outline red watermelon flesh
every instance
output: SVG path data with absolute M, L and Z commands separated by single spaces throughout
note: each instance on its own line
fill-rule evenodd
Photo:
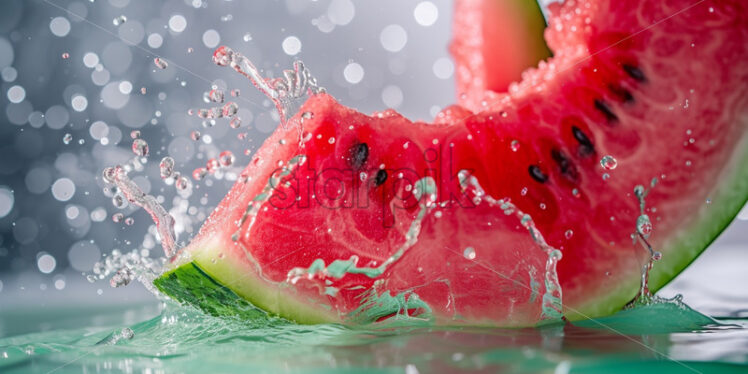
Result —
M 628 4 L 612 1 L 570 1 L 552 7 L 547 38 L 555 56 L 531 70 L 505 94 L 485 92 L 485 111 L 475 114 L 456 106 L 440 114 L 435 124 L 413 123 L 391 111 L 367 116 L 344 107 L 327 95 L 312 96 L 295 119 L 301 125 L 275 131 L 242 174 L 250 180 L 237 182 L 171 271 L 155 282 L 162 291 L 214 313 L 224 300 L 199 291 L 206 283 L 215 284 L 262 309 L 299 322 L 375 322 L 393 317 L 426 320 L 441 324 L 533 325 L 549 315 L 552 277 L 546 277 L 551 246 L 564 254 L 557 267 L 563 295 L 563 314 L 572 319 L 612 314 L 635 297 L 648 253 L 631 240 L 642 211 L 634 190 L 638 184 L 648 188 L 643 211 L 655 226 L 649 240 L 664 256 L 652 269 L 650 288 L 656 291 L 691 262 L 735 216 L 748 197 L 748 27 L 748 6 L 742 1 L 702 2 L 643 0 Z M 460 183 L 460 170 L 468 170 L 486 193 L 483 199 L 474 199 L 479 191 Z M 618 160 L 615 170 L 604 170 L 599 161 L 608 154 Z M 435 207 L 426 208 L 430 198 L 424 178 L 433 178 Z M 550 246 L 544 247 L 527 229 L 534 224 Z M 248 220 L 240 220 L 249 205 L 255 209 Z M 179 277 L 197 268 L 200 276 Z
M 483 91 L 505 92 L 510 83 L 520 80 L 521 74 L 525 69 L 535 66 L 537 62 L 550 56 L 550 52 L 543 38 L 545 22 L 536 0 L 459 0 L 454 3 L 453 34 L 450 50 L 456 64 L 455 74 L 459 104 L 474 110 L 480 110 Z

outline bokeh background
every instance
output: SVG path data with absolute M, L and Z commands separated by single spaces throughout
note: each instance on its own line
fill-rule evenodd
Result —
M 210 58 L 216 46 L 227 45 L 249 57 L 268 76 L 275 76 L 301 58 L 324 87 L 344 104 L 366 112 L 393 107 L 412 119 L 430 120 L 444 106 L 454 101 L 453 66 L 448 53 L 452 3 L 446 0 L 388 0 L 366 1 L 338 0 L 169 0 L 1 0 L 0 5 L 0 301 L 0 314 L 19 308 L 43 308 L 63 303 L 131 303 L 154 299 L 139 285 L 112 290 L 106 281 L 90 283 L 83 277 L 101 257 L 115 249 L 125 252 L 135 249 L 154 257 L 162 255 L 152 222 L 144 211 L 131 207 L 117 208 L 100 175 L 103 168 L 117 164 L 129 165 L 134 181 L 146 192 L 156 196 L 177 219 L 178 241 L 186 243 L 237 177 L 237 173 L 278 122 L 270 102 L 234 71 L 214 65 Z M 687 303 L 712 314 L 741 314 L 748 309 L 747 273 L 748 211 L 744 211 L 705 255 L 661 293 L 667 296 L 684 291 Z M 237 102 L 242 125 L 236 130 L 225 120 L 207 121 L 188 115 L 188 109 L 207 108 L 206 93 L 215 87 L 226 91 L 226 100 Z M 235 154 L 235 165 L 223 169 L 201 181 L 192 180 L 192 171 L 225 150 Z M 164 155 L 176 159 L 176 170 L 192 181 L 186 190 L 178 192 L 172 180 L 161 180 L 158 163 Z M 149 157 L 139 158 L 132 152 L 132 130 L 149 144 Z M 13 327 L 0 321 L 0 337 L 13 332 Z M 154 63 L 154 57 L 168 62 L 164 70 Z M 128 218 L 116 223 L 112 218 L 117 212 Z M 229 95 L 231 89 L 240 89 L 239 97 Z

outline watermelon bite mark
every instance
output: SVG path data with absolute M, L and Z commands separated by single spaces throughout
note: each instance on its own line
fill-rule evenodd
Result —
M 654 254 L 636 247 L 637 237 L 663 254 L 649 274 L 649 288 L 655 292 L 684 268 L 724 229 L 748 198 L 748 49 L 748 5 L 739 0 L 695 5 L 684 0 L 621 2 L 609 0 L 584 0 L 552 5 L 546 37 L 555 56 L 522 74 L 524 79 L 509 86 L 508 92 L 471 92 L 472 97 L 480 97 L 480 113 L 454 106 L 440 113 L 435 124 L 414 123 L 389 110 L 369 117 L 341 105 L 325 93 L 311 96 L 294 119 L 301 127 L 279 128 L 264 144 L 242 175 L 253 179 L 238 181 L 170 271 L 155 281 L 156 286 L 177 299 L 219 315 L 236 314 L 231 307 L 221 307 L 226 300 L 242 300 L 258 308 L 298 322 L 376 322 L 395 318 L 442 324 L 529 326 L 544 320 L 543 295 L 556 292 L 545 282 L 549 257 L 514 214 L 507 215 L 460 183 L 458 172 L 468 170 L 489 197 L 509 203 L 528 215 L 548 246 L 564 253 L 557 266 L 564 316 L 572 320 L 611 314 L 638 297 L 643 269 L 647 270 Z M 436 186 L 435 206 L 421 216 L 426 200 L 412 192 L 422 178 L 431 178 Z M 277 172 L 285 173 L 269 194 L 254 202 Z M 655 178 L 660 182 L 644 196 L 634 190 Z M 615 170 L 604 168 L 599 161 L 609 154 L 617 160 Z M 304 163 L 284 171 L 287 161 L 304 154 Z M 418 220 L 417 240 L 407 247 L 409 231 Z M 636 221 L 645 214 L 653 228 L 640 230 Z M 219 295 L 232 294 L 235 298 L 213 296 L 205 285 L 219 285 Z M 249 205 L 253 214 L 242 220 Z

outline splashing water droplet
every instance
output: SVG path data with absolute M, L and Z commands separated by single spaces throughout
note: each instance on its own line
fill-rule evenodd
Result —
M 233 102 L 229 102 L 224 105 L 222 109 L 222 113 L 223 117 L 230 117 L 234 116 L 237 113 L 238 109 L 238 105 Z
M 637 219 L 637 232 L 644 236 L 647 239 L 653 230 L 653 226 L 647 214 L 641 214 Z
M 102 175 L 103 178 L 105 182 L 109 184 L 113 184 L 115 181 L 115 169 L 111 167 L 108 167 L 103 170 Z
M 140 137 L 141 136 L 141 132 L 138 130 L 134 130 L 130 132 L 130 136 L 132 139 L 136 139 Z
M 65 52 L 66 53 L 62 53 L 61 57 L 63 58 L 61 59 L 68 59 L 70 57 L 69 53 Z
M 72 134 L 68 133 L 66 133 L 63 138 L 63 143 L 67 145 L 73 140 L 73 138 Z
M 119 26 L 123 24 L 127 21 L 127 17 L 123 15 L 119 15 L 121 16 L 118 16 L 113 19 L 113 25 L 115 26 Z
M 115 213 L 112 217 L 112 221 L 116 223 L 121 223 L 124 218 L 124 214 L 122 213 Z
M 127 206 L 127 202 L 125 198 L 120 194 L 118 193 L 119 194 L 115 194 L 112 198 L 112 202 L 115 207 L 119 209 L 123 209 Z
M 295 113 L 290 113 L 291 107 L 294 103 L 295 99 L 299 99 L 309 95 L 324 92 L 323 88 L 318 86 L 316 80 L 302 62 L 297 60 L 293 65 L 293 70 L 284 70 L 280 78 L 264 78 L 249 59 L 225 46 L 221 46 L 214 51 L 213 62 L 220 66 L 230 66 L 239 73 L 250 79 L 255 86 L 275 104 L 282 126 L 286 125 L 288 116 Z
M 114 183 L 122 194 L 134 205 L 142 208 L 148 212 L 156 225 L 157 232 L 160 237 L 165 256 L 169 258 L 175 255 L 177 250 L 176 241 L 176 235 L 174 229 L 175 220 L 158 202 L 154 196 L 145 194 L 133 181 L 128 178 L 127 171 L 122 166 L 118 165 L 114 168 L 113 175 Z
M 122 268 L 115 273 L 110 279 L 110 287 L 115 288 L 122 287 L 127 285 L 131 282 L 133 278 L 133 274 L 131 270 L 127 268 Z
M 192 174 L 193 179 L 197 180 L 197 181 L 201 180 L 205 177 L 207 173 L 207 169 L 205 168 L 195 168 Z
M 230 95 L 233 97 L 239 97 L 240 95 L 240 90 L 238 89 L 233 89 L 230 91 Z
M 240 127 L 242 122 L 240 117 L 236 116 L 233 116 L 230 121 L 229 126 L 230 124 L 230 127 L 235 129 Z
M 194 141 L 198 141 L 200 140 L 202 135 L 200 131 L 194 130 L 193 130 L 190 135 L 191 139 Z
M 212 174 L 219 169 L 220 165 L 217 159 L 213 158 L 211 158 L 206 162 L 206 166 L 205 168 L 207 169 L 208 173 Z
M 208 93 L 208 97 L 209 101 L 217 103 L 223 103 L 224 101 L 224 97 L 225 95 L 223 91 L 219 89 L 213 89 Z
M 155 58 L 154 61 L 155 66 L 159 68 L 160 69 L 166 69 L 168 66 L 169 65 L 167 61 L 163 59 L 159 58 Z
M 177 178 L 175 185 L 178 190 L 183 191 L 187 190 L 190 186 L 191 184 L 189 180 L 185 177 L 181 176 L 182 177 Z
M 602 167 L 606 170 L 612 170 L 616 169 L 618 165 L 617 161 L 614 157 L 610 155 L 606 155 L 601 158 L 600 163 Z
M 222 167 L 228 167 L 232 165 L 235 160 L 235 157 L 232 152 L 228 151 L 223 151 L 219 156 L 219 162 Z
M 160 162 L 159 166 L 160 172 L 161 179 L 165 179 L 173 176 L 174 172 L 175 160 L 171 157 L 168 156 L 163 158 Z
M 124 221 L 124 223 L 128 226 L 132 226 L 134 223 L 134 218 L 130 217 L 127 217 Z
M 147 156 L 149 152 L 149 148 L 147 142 L 142 139 L 138 138 L 133 141 L 132 146 L 132 150 L 135 155 L 140 156 Z
M 475 259 L 476 257 L 476 253 L 474 248 L 472 247 L 466 247 L 463 253 L 463 255 L 466 259 L 471 260 Z

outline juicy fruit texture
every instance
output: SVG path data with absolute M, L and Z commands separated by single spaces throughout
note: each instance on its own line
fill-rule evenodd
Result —
M 435 124 L 413 123 L 391 111 L 369 117 L 342 106 L 324 94 L 309 99 L 293 124 L 270 137 L 242 175 L 248 179 L 237 183 L 185 251 L 190 256 L 176 266 L 198 266 L 205 282 L 216 282 L 265 311 L 301 322 L 374 322 L 395 318 L 450 324 L 532 325 L 549 316 L 547 300 L 553 288 L 548 252 L 539 244 L 537 232 L 527 232 L 525 213 L 550 246 L 564 253 L 557 270 L 563 293 L 563 314 L 574 319 L 610 314 L 634 298 L 639 288 L 641 267 L 650 255 L 632 241 L 638 217 L 644 212 L 654 225 L 649 241 L 664 255 L 652 270 L 650 288 L 656 291 L 695 258 L 735 216 L 748 197 L 748 65 L 748 5 L 741 1 L 703 2 L 642 0 L 635 4 L 612 1 L 569 1 L 552 7 L 547 38 L 555 57 L 523 74 L 524 79 L 504 93 L 483 92 L 484 111 L 476 114 L 455 106 L 440 114 Z M 486 192 L 465 187 L 462 171 L 468 171 Z M 609 154 L 618 161 L 615 170 L 603 169 L 599 161 Z M 178 299 L 198 304 L 210 298 L 210 293 Z M 633 193 L 637 184 L 649 189 L 641 203 Z M 165 275 L 155 283 L 169 294 L 169 275 Z M 490 205 L 489 196 L 503 203 Z
M 454 5 L 453 34 L 450 51 L 455 60 L 457 91 L 459 104 L 476 111 L 481 111 L 483 92 L 487 90 L 495 92 L 505 92 L 510 83 L 521 80 L 521 72 L 530 67 L 535 66 L 537 62 L 550 56 L 550 51 L 546 45 L 543 36 L 545 21 L 536 0 L 457 0 Z

